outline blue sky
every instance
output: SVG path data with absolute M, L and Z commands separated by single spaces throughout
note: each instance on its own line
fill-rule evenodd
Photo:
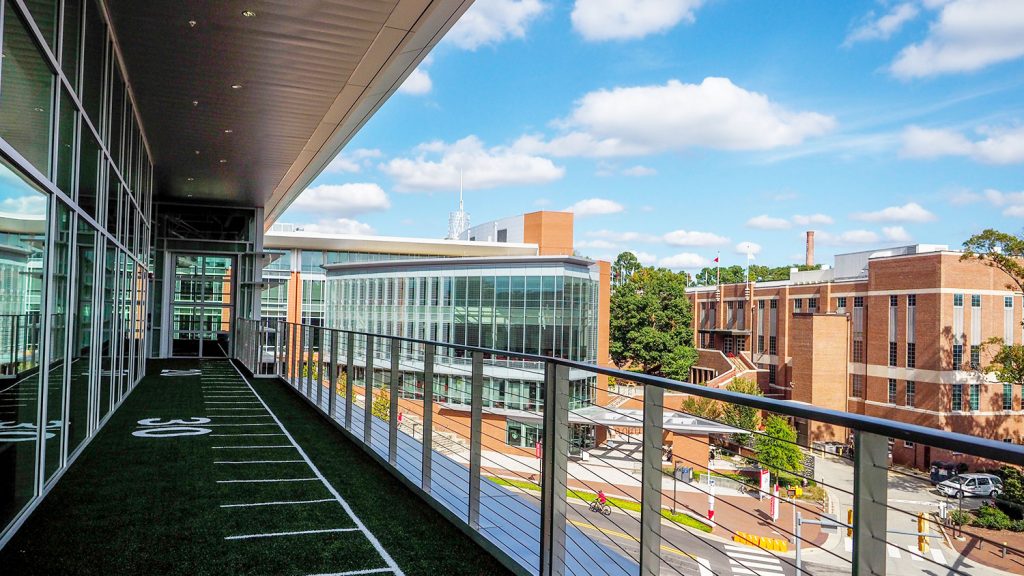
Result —
M 464 173 L 467 209 L 474 223 L 540 209 L 573 209 L 576 213 L 576 245 L 584 255 L 603 259 L 631 249 L 647 263 L 686 269 L 700 268 L 720 253 L 724 265 L 747 262 L 738 245 L 752 242 L 757 264 L 780 265 L 802 260 L 804 230 L 816 229 L 818 262 L 829 262 L 832 254 L 914 242 L 958 245 L 986 226 L 1020 233 L 1024 217 L 1024 7 L 1022 0 L 926 0 L 853 2 L 720 0 L 478 0 L 446 38 L 281 219 L 313 229 L 442 238 L 457 196 L 460 169 Z

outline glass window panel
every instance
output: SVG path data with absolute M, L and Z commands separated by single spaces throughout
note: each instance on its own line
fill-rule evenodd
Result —
M 58 135 L 57 162 L 55 182 L 58 187 L 72 198 L 74 197 L 73 165 L 76 149 L 74 140 L 77 121 L 77 110 L 69 94 L 61 89 Z
M 32 18 L 49 47 L 52 53 L 56 51 L 56 37 L 59 2 L 56 0 L 26 0 L 25 4 Z
M 79 172 L 78 195 L 77 199 L 79 206 L 94 219 L 98 220 L 98 210 L 97 201 L 99 194 L 99 184 L 101 180 L 102 168 L 107 164 L 101 161 L 102 152 L 98 143 L 91 131 L 87 130 L 83 125 L 79 142 L 80 155 L 79 160 L 80 165 Z
M 53 84 L 55 77 L 29 32 L 12 3 L 7 2 L 3 20 L 2 71 L 0 75 L 0 135 L 41 172 L 49 176 Z
M 34 493 L 38 424 L 38 403 L 43 372 L 36 370 L 41 336 L 41 305 L 44 288 L 43 273 L 47 234 L 47 196 L 23 179 L 17 171 L 0 160 L 0 204 L 18 206 L 18 212 L 0 217 L 0 243 L 5 247 L 0 253 L 0 378 L 2 394 L 0 404 L 0 470 L 3 476 L 0 482 L 0 525 L 4 525 L 25 506 Z
M 62 31 L 63 36 L 61 64 L 64 73 L 71 85 L 77 89 L 78 65 L 80 50 L 81 26 L 81 0 L 64 0 L 63 24 Z
M 68 415 L 69 453 L 76 449 L 86 438 L 88 431 L 88 413 L 90 372 L 89 368 L 93 350 L 92 345 L 92 330 L 95 248 L 96 230 L 83 219 L 79 217 L 75 243 L 75 257 L 77 261 L 78 272 L 75 284 L 76 303 L 74 317 L 72 322 L 71 373 L 69 411 Z
M 107 207 L 105 219 L 107 231 L 118 237 L 118 227 L 119 219 L 118 204 L 121 194 L 121 185 L 113 170 L 108 171 L 108 182 Z
M 113 66 L 113 79 L 110 96 L 110 125 L 107 140 L 109 145 L 108 149 L 115 165 L 119 167 L 121 174 L 125 174 L 124 156 L 122 152 L 124 129 L 123 125 L 125 114 L 125 89 L 118 66 Z
M 84 110 L 92 122 L 93 126 L 99 130 L 103 83 L 106 42 L 106 29 L 95 0 L 86 0 L 85 9 L 85 27 L 84 60 L 81 91 Z
M 69 282 L 71 239 L 71 227 L 73 214 L 70 208 L 62 202 L 57 202 L 53 273 L 51 277 L 53 296 L 50 312 L 49 367 L 47 387 L 47 414 L 45 479 L 49 480 L 58 469 L 61 461 L 61 440 L 65 419 L 63 413 L 63 394 L 67 373 L 67 356 L 65 349 L 66 326 L 68 318 Z

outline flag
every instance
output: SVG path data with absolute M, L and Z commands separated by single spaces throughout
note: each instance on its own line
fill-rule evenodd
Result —
M 717 263 L 719 262 L 719 258 L 720 257 L 716 256 L 713 261 L 713 262 Z

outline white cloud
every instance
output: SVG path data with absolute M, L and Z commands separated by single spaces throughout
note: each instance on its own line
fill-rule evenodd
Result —
M 329 163 L 325 169 L 325 173 L 346 173 L 344 172 L 356 173 L 360 172 L 362 168 L 368 166 L 371 160 L 382 156 L 380 149 L 357 149 L 350 152 L 341 152 Z
M 912 2 L 904 2 L 895 6 L 882 16 L 877 17 L 872 13 L 868 15 L 866 22 L 852 31 L 847 37 L 843 45 L 848 47 L 857 42 L 872 40 L 886 40 L 901 29 L 903 25 L 917 17 L 919 10 Z
M 333 234 L 371 235 L 374 234 L 374 229 L 369 225 L 355 220 L 344 218 L 339 218 L 331 220 L 323 220 L 315 224 L 308 224 L 302 225 L 303 230 L 307 232 Z
M 640 165 L 636 165 L 631 167 L 627 168 L 622 171 L 623 175 L 638 177 L 657 175 L 657 171 L 656 169 Z
M 736 254 L 746 255 L 750 257 L 756 256 L 761 252 L 762 248 L 759 244 L 748 241 L 738 243 L 735 247 Z
M 792 219 L 794 223 L 801 226 L 816 225 L 830 225 L 834 223 L 833 218 L 825 214 L 817 213 L 816 214 L 806 215 L 802 215 L 798 214 L 793 216 Z
M 901 226 L 894 226 L 890 227 L 884 227 L 881 229 L 886 240 L 900 242 L 906 242 L 912 239 L 909 233 Z
M 0 211 L 10 214 L 27 215 L 45 215 L 47 208 L 47 197 L 41 194 L 32 194 L 11 198 L 4 198 L 0 203 Z
M 664 234 L 662 238 L 665 243 L 675 246 L 711 246 L 728 244 L 730 239 L 709 232 L 693 231 L 689 231 L 681 229 Z
M 620 0 L 576 0 L 571 16 L 574 29 L 589 41 L 636 39 L 641 38 L 649 34 L 667 31 L 683 21 L 691 24 L 694 20 L 694 11 L 701 6 L 704 0 L 633 0 L 627 3 Z
M 659 266 L 677 270 L 682 269 L 700 269 L 708 264 L 707 259 L 697 254 L 691 253 L 679 253 L 677 254 L 668 256 L 662 258 L 657 262 Z
M 943 156 L 960 156 L 969 157 L 976 161 L 991 164 L 1011 164 L 1024 162 L 1024 126 L 1011 128 L 1001 128 L 981 127 L 975 130 L 982 138 L 973 140 L 955 130 L 921 128 L 916 126 L 909 126 L 902 134 L 903 145 L 901 151 L 904 156 L 915 158 L 933 158 Z
M 598 240 L 587 240 L 577 241 L 575 244 L 577 248 L 584 248 L 604 250 L 613 250 L 618 246 L 614 243 L 606 240 L 596 239 Z
M 417 147 L 418 155 L 414 158 L 394 158 L 379 168 L 396 180 L 396 191 L 429 191 L 458 189 L 460 182 L 460 170 L 463 171 L 463 180 L 465 189 L 486 189 L 511 185 L 531 185 L 548 183 L 562 178 L 565 172 L 564 168 L 555 165 L 550 159 L 521 152 L 511 148 L 501 146 L 486 148 L 476 136 L 471 135 L 451 144 L 439 141 L 428 142 Z
M 975 203 L 980 201 L 984 198 L 981 194 L 965 189 L 953 192 L 949 196 L 949 200 L 952 205 L 966 205 Z
M 619 243 L 632 242 L 655 243 L 661 242 L 662 238 L 656 235 L 636 232 L 619 232 L 608 230 L 587 231 L 586 235 L 590 237 L 605 239 Z
M 952 0 L 941 5 L 941 11 L 936 21 L 931 24 L 928 35 L 922 42 L 904 47 L 890 67 L 891 74 L 903 78 L 924 77 L 950 73 L 975 71 L 997 63 L 1018 59 L 1024 56 L 1024 11 L 1019 0 Z
M 565 211 L 570 211 L 581 217 L 596 215 L 604 215 L 618 213 L 624 211 L 624 207 L 620 204 L 611 200 L 599 198 L 592 198 L 579 201 L 566 208 Z
M 432 89 L 432 81 L 428 73 L 420 67 L 417 67 L 405 80 L 398 90 L 399 92 L 412 95 L 423 95 L 429 93 Z
M 349 183 L 340 185 L 325 184 L 305 189 L 291 205 L 289 209 L 311 213 L 315 213 L 322 216 L 349 216 L 368 212 L 385 210 L 391 207 L 389 198 L 381 187 L 373 183 Z
M 525 38 L 527 26 L 545 11 L 546 7 L 540 0 L 477 0 L 459 20 L 444 38 L 462 49 L 474 50 L 481 46 L 497 44 L 512 38 Z
M 783 218 L 772 217 L 767 215 L 758 215 L 747 220 L 746 226 L 757 229 L 768 230 L 775 230 L 788 229 L 791 225 L 789 221 Z
M 872 231 L 864 230 L 850 230 L 838 234 L 834 234 L 822 231 L 816 233 L 815 240 L 824 244 L 837 246 L 841 246 L 865 244 L 874 244 L 880 241 L 878 234 Z
M 890 206 L 878 211 L 870 212 L 855 213 L 851 215 L 852 219 L 871 222 L 926 222 L 935 220 L 936 216 L 916 202 L 911 202 L 901 206 Z
M 829 132 L 837 124 L 832 117 L 813 112 L 792 112 L 769 100 L 766 95 L 746 90 L 733 84 L 729 79 L 709 77 L 699 84 L 688 84 L 672 79 L 667 84 L 603 89 L 586 94 L 576 104 L 568 118 L 558 123 L 570 132 L 546 141 L 538 135 L 523 136 L 513 146 L 525 152 L 565 156 L 608 157 L 642 155 L 698 147 L 726 150 L 763 150 L 798 144 L 809 138 Z
M 546 198 L 540 198 L 534 201 L 534 205 L 541 207 L 549 206 L 552 202 L 550 199 Z
M 647 252 L 631 250 L 629 251 L 634 254 L 640 263 L 647 266 L 654 265 L 657 261 L 657 256 L 653 254 Z
M 1024 217 L 1024 191 L 1020 192 L 1004 192 L 993 189 L 986 189 L 983 196 L 994 206 L 1002 208 L 1002 213 L 1004 216 L 1017 217 Z

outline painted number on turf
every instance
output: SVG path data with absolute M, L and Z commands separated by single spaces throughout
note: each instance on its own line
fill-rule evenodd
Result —
M 140 429 L 133 432 L 132 436 L 148 438 L 162 438 L 186 436 L 196 436 L 211 433 L 210 429 L 197 426 L 211 422 L 209 418 L 194 417 L 187 419 L 172 419 L 150 418 L 139 420 Z

